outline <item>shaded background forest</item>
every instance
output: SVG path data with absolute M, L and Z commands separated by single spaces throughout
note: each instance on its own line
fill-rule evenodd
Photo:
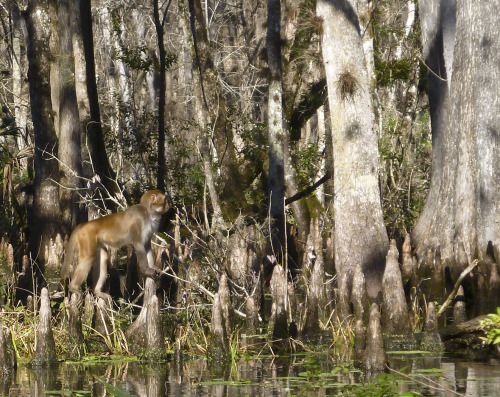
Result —
M 3 193 L 0 222 L 3 236 L 13 247 L 12 261 L 21 269 L 31 258 L 46 275 L 61 262 L 63 239 L 76 224 L 136 202 L 146 189 L 156 187 L 167 191 L 177 212 L 163 224 L 157 246 L 166 251 L 170 265 L 190 264 L 178 270 L 208 286 L 224 272 L 249 295 L 251 270 L 265 261 L 282 263 L 304 276 L 302 287 L 316 306 L 340 297 L 338 316 L 352 313 L 357 270 L 363 269 L 368 294 L 373 301 L 381 289 L 383 266 L 391 238 L 411 258 L 402 267 L 405 290 L 441 299 L 449 293 L 460 272 L 478 258 L 484 268 L 465 291 L 469 299 L 499 287 L 496 259 L 499 235 L 494 222 L 497 213 L 495 176 L 498 156 L 487 149 L 497 127 L 497 118 L 476 131 L 462 115 L 486 121 L 486 112 L 499 104 L 494 84 L 488 85 L 492 99 L 485 107 L 475 94 L 478 81 L 470 76 L 487 76 L 494 83 L 498 31 L 487 31 L 487 16 L 493 21 L 497 5 L 478 5 L 471 9 L 429 0 L 411 1 L 342 2 L 308 1 L 275 2 L 243 1 L 92 2 L 47 1 L 9 2 L 1 7 L 0 83 Z M 316 263 L 321 263 L 319 282 L 322 291 L 311 293 Z M 346 60 L 341 72 L 332 75 L 336 60 Z M 354 118 L 349 126 L 339 124 L 345 113 Z M 333 56 L 324 37 L 336 39 Z M 449 48 L 455 48 L 453 83 Z M 346 34 L 334 32 L 347 19 Z M 412 248 L 408 235 L 413 230 L 416 243 Z M 472 22 L 480 28 L 469 33 Z M 352 178 L 354 186 L 342 183 Z
M 431 143 L 429 117 L 425 89 L 425 68 L 420 61 L 419 26 L 414 2 L 381 2 L 366 8 L 360 20 L 365 42 L 373 40 L 374 68 L 371 73 L 375 84 L 374 96 L 382 166 L 380 180 L 385 220 L 391 237 L 402 239 L 411 228 L 424 202 L 429 181 Z M 158 45 L 153 4 L 141 2 L 96 2 L 92 6 L 96 80 L 106 152 L 118 183 L 128 197 L 136 197 L 148 187 L 156 186 L 158 173 L 158 100 L 160 87 Z M 204 78 L 207 90 L 224 102 L 225 128 L 230 131 L 243 180 L 234 182 L 241 192 L 223 192 L 221 198 L 227 219 L 234 219 L 240 209 L 246 214 L 266 215 L 267 151 L 267 99 L 266 8 L 263 2 L 227 3 L 202 3 L 209 48 L 204 49 L 210 57 L 211 67 L 201 73 L 217 72 L 217 76 Z M 197 116 L 203 106 L 189 21 L 184 11 L 191 3 L 160 3 L 160 16 L 164 31 L 165 65 L 165 152 L 164 187 L 175 203 L 200 206 L 206 193 L 201 137 L 208 133 L 215 147 L 214 126 L 205 124 L 203 116 Z M 297 193 L 331 172 L 331 146 L 326 88 L 319 39 L 321 21 L 316 17 L 313 2 L 289 4 L 283 16 L 286 26 L 283 73 L 284 113 L 289 123 L 294 165 L 297 171 Z M 5 238 L 15 244 L 22 255 L 27 236 L 29 194 L 33 176 L 31 155 L 34 144 L 27 78 L 28 65 L 21 12 L 27 5 L 9 1 L 2 9 L 2 162 L 4 169 L 2 228 Z M 89 105 L 80 102 L 79 107 L 82 126 L 83 185 L 93 188 L 92 179 L 96 173 L 89 161 Z M 332 199 L 332 186 L 328 181 L 316 194 L 326 218 Z M 86 87 L 82 59 L 75 58 L 77 96 Z M 51 69 L 58 70 L 60 58 L 57 39 L 51 38 Z M 50 72 L 53 96 L 58 96 L 57 72 Z M 218 157 L 211 156 L 215 177 L 220 174 Z M 57 20 L 45 27 L 57 36 Z M 54 127 L 58 128 L 58 108 L 53 104 Z M 212 101 L 209 108 L 218 108 Z

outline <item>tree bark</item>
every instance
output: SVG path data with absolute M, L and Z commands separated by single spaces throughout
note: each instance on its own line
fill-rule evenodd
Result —
M 407 304 L 404 292 L 401 274 L 398 261 L 399 255 L 395 240 L 391 240 L 390 247 L 387 255 L 386 266 L 383 278 L 383 296 L 382 321 L 384 333 L 391 335 L 404 335 L 410 338 L 412 333 Z
M 7 328 L 6 332 L 0 319 L 0 376 L 4 377 L 8 375 L 17 368 L 17 361 L 15 351 L 11 348 L 9 338 L 12 338 L 10 331 Z
M 78 222 L 78 194 L 76 190 L 80 186 L 81 164 L 81 126 L 75 86 L 75 68 L 73 46 L 73 30 L 72 26 L 73 2 L 69 0 L 59 0 L 58 5 L 58 16 L 59 48 L 60 52 L 59 61 L 59 138 L 58 157 L 60 161 L 60 167 L 61 175 L 59 180 L 62 187 L 60 191 L 60 202 L 62 213 L 63 233 L 68 235 Z
M 91 0 L 80 0 L 81 33 L 85 58 L 86 87 L 88 99 L 90 115 L 90 119 L 85 126 L 85 131 L 87 135 L 87 143 L 93 168 L 93 172 L 99 176 L 102 184 L 105 188 L 110 196 L 116 196 L 120 191 L 115 181 L 116 175 L 111 165 L 107 154 L 102 127 L 96 77 L 94 49 L 91 6 Z M 114 209 L 112 202 L 111 200 L 111 209 Z
M 166 10 L 162 21 L 160 17 L 158 0 L 153 0 L 154 17 L 154 21 L 157 37 L 159 62 L 158 101 L 158 141 L 157 174 L 157 188 L 163 191 L 165 190 L 166 163 L 165 148 L 165 121 L 166 81 L 166 53 L 164 39 L 164 29 L 163 27 L 166 16 Z M 167 11 L 171 3 L 169 0 L 167 7 Z
M 369 321 L 366 333 L 367 338 L 365 356 L 365 367 L 368 372 L 378 372 L 386 370 L 387 360 L 387 355 L 384 349 L 383 337 L 380 322 L 380 312 L 377 304 L 373 304 L 370 308 Z
M 50 32 L 48 22 L 49 18 L 48 11 L 44 3 L 31 0 L 25 13 L 27 32 L 27 53 L 29 65 L 28 78 L 30 89 L 30 100 L 35 143 L 34 166 L 35 174 L 34 183 L 33 213 L 30 219 L 30 229 L 29 250 L 32 258 L 37 260 L 38 265 L 43 269 L 46 258 L 44 258 L 44 249 L 50 238 L 55 236 L 61 229 L 59 197 L 59 189 L 57 185 L 59 174 L 58 161 L 54 158 L 58 152 L 58 141 L 55 130 L 51 100 L 50 59 L 49 36 Z
M 425 6 L 432 10 L 429 22 L 425 12 L 422 17 L 424 47 L 434 51 L 446 67 L 446 74 L 441 73 L 448 83 L 439 93 L 444 97 L 449 90 L 449 101 L 432 101 L 431 77 L 429 82 L 431 114 L 439 121 L 432 124 L 433 142 L 432 175 L 429 197 L 412 236 L 421 271 L 420 277 L 441 277 L 448 270 L 453 284 L 464 269 L 476 258 L 483 263 L 498 263 L 500 256 L 500 227 L 497 220 L 500 215 L 498 175 L 500 171 L 498 132 L 500 128 L 500 115 L 498 111 L 500 103 L 500 70 L 498 66 L 498 55 L 500 51 L 500 30 L 497 19 L 500 8 L 499 2 L 456 2 L 456 27 L 454 8 L 444 8 L 449 2 L 422 1 L 421 10 Z M 425 291 L 431 299 L 441 298 L 446 294 L 442 283 L 438 288 L 429 286 Z M 442 275 L 436 275 L 435 267 L 441 268 Z M 475 294 L 483 294 L 487 292 L 477 289 Z M 475 296 L 476 302 L 487 303 Z M 449 48 L 454 36 L 454 47 Z M 496 307 L 497 302 L 491 302 L 491 307 Z M 439 69 L 433 73 L 439 74 L 443 69 Z
M 33 366 L 49 366 L 54 365 L 57 361 L 54 339 L 51 326 L 51 308 L 48 290 L 47 288 L 43 288 L 41 292 L 39 316 L 38 317 L 37 341 L 34 356 L 30 363 Z
M 268 93 L 268 131 L 269 153 L 269 197 L 270 207 L 269 214 L 272 222 L 271 247 L 273 253 L 278 259 L 279 264 L 284 257 L 286 246 L 286 232 L 284 208 L 285 194 L 284 171 L 284 146 L 283 105 L 282 70 L 281 39 L 280 29 L 281 17 L 280 0 L 268 0 L 267 5 L 268 14 L 267 21 L 267 50 L 270 75 Z
M 289 337 L 288 324 L 288 312 L 287 307 L 288 295 L 287 288 L 288 290 L 287 279 L 284 268 L 281 265 L 277 264 L 274 268 L 270 284 L 270 289 L 272 298 L 271 317 L 270 326 L 272 334 L 273 346 L 277 347 L 278 349 L 286 347 L 285 339 Z
M 388 237 L 383 221 L 378 179 L 379 172 L 377 138 L 374 128 L 374 114 L 371 98 L 370 87 L 355 6 L 349 1 L 318 0 L 317 5 L 317 15 L 323 18 L 322 52 L 327 78 L 329 105 L 332 125 L 333 143 L 333 160 L 335 193 L 334 198 L 334 221 L 335 266 L 338 274 L 339 314 L 341 320 L 351 312 L 349 306 L 353 277 L 356 267 L 361 267 L 365 275 L 367 294 L 372 301 L 380 298 L 382 278 L 388 246 Z
M 27 85 L 24 81 L 25 65 L 25 55 L 22 51 L 22 22 L 20 10 L 16 4 L 12 4 L 12 83 L 13 97 L 14 113 L 16 121 L 16 125 L 22 132 L 17 140 L 19 150 L 21 150 L 26 146 L 27 128 L 28 105 L 27 90 Z

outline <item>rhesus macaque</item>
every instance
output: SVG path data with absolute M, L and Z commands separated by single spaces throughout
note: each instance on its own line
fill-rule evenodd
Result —
M 132 244 L 135 250 L 139 266 L 144 276 L 157 277 L 161 271 L 155 268 L 153 254 L 151 250 L 151 241 L 153 234 L 157 231 L 160 218 L 169 208 L 166 196 L 161 190 L 151 190 L 144 193 L 139 204 L 130 207 L 122 212 L 112 214 L 78 225 L 72 233 L 67 247 L 63 266 L 61 272 L 62 281 L 70 276 L 69 291 L 80 295 L 79 288 L 86 279 L 91 269 L 97 270 L 98 276 L 97 281 L 93 281 L 94 285 L 93 291 L 96 296 L 109 300 L 110 296 L 102 291 L 107 275 L 108 247 L 120 248 L 127 245 Z M 71 272 L 76 250 L 78 253 L 78 262 L 73 272 Z

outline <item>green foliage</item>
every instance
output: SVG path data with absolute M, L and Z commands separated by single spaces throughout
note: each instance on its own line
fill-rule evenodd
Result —
M 384 61 L 376 57 L 375 62 L 376 77 L 378 84 L 383 85 L 388 85 L 396 80 L 408 80 L 415 66 L 412 64 L 412 60 L 407 59 L 395 60 Z
M 299 8 L 297 20 L 297 29 L 295 33 L 293 45 L 290 50 L 290 55 L 289 62 L 292 63 L 303 58 L 304 54 L 311 50 L 312 44 L 318 42 L 323 29 L 323 20 L 317 16 L 315 12 L 315 2 L 310 0 L 306 0 L 299 5 Z M 302 63 L 306 60 L 302 59 Z
M 500 344 L 500 307 L 497 308 L 497 313 L 493 313 L 488 315 L 488 317 L 480 322 L 481 328 L 487 332 L 487 336 L 480 338 L 488 342 L 488 344 L 495 345 Z
M 134 70 L 149 71 L 153 62 L 153 60 L 147 56 L 148 48 L 145 46 L 139 46 L 135 48 L 129 48 L 122 46 L 119 54 L 116 54 L 116 58 L 121 60 L 125 65 Z
M 322 154 L 319 152 L 317 144 L 309 144 L 304 147 L 300 149 L 296 146 L 295 154 L 297 157 L 297 172 L 300 179 L 306 183 L 309 183 L 310 180 L 316 176 L 318 172 L 321 165 L 321 161 L 318 161 L 322 158 Z
M 425 111 L 414 121 L 410 121 L 411 125 L 407 124 L 408 120 L 391 117 L 386 120 L 379 142 L 379 148 L 381 159 L 381 177 L 384 218 L 391 238 L 404 238 L 405 234 L 412 229 L 424 205 L 429 186 L 431 158 L 431 138 L 428 130 L 429 112 Z

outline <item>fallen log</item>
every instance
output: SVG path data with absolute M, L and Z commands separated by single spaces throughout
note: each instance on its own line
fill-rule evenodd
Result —
M 485 331 L 481 327 L 481 321 L 489 317 L 486 315 L 482 315 L 467 321 L 456 324 L 452 324 L 439 329 L 439 334 L 444 341 L 456 338 L 460 338 L 467 335 L 472 334 L 482 334 L 479 336 L 486 336 Z

